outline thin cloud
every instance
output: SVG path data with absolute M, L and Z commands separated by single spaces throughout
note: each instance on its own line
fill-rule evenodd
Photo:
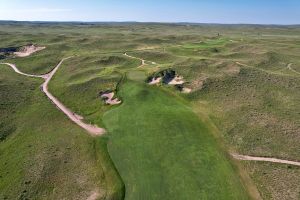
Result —
M 31 9 L 19 9 L 11 10 L 10 12 L 27 13 L 49 13 L 64 12 L 68 12 L 72 11 L 71 9 L 61 8 L 31 8 L 33 9 L 29 8 Z M 9 10 L 3 10 L 7 12 Z

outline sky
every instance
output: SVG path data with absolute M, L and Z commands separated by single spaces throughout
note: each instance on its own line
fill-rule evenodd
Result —
M 151 22 L 184 22 L 237 24 L 235 23 L 260 24 L 300 24 L 300 0 L 172 0 L 80 0 L 0 0 L 0 20 L 37 21 L 128 21 Z

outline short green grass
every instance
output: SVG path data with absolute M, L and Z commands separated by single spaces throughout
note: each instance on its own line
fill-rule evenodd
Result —
M 227 159 L 208 128 L 193 112 L 190 108 L 176 97 L 171 95 L 167 92 L 155 87 L 150 87 L 145 84 L 130 81 L 126 81 L 120 88 L 119 94 L 124 101 L 123 105 L 106 113 L 104 117 L 104 122 L 111 135 L 109 145 L 108 144 L 110 154 L 125 184 L 126 190 L 126 198 L 131 200 L 136 199 L 247 199 L 249 198 L 233 167 Z

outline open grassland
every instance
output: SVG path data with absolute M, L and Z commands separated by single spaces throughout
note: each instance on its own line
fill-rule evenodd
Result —
M 86 121 L 106 128 L 109 132 L 104 137 L 92 138 L 71 122 L 51 104 L 39 89 L 41 81 L 16 75 L 8 66 L 0 65 L 0 198 L 13 199 L 85 199 L 97 192 L 100 199 L 132 199 L 248 199 L 248 194 L 250 184 L 243 178 L 244 169 L 248 172 L 263 199 L 300 199 L 299 168 L 285 165 L 250 162 L 242 162 L 239 170 L 227 155 L 226 150 L 257 156 L 266 156 L 299 161 L 300 92 L 300 28 L 296 26 L 286 27 L 280 26 L 186 25 L 142 24 L 25 24 L 12 24 L 4 21 L 0 26 L 0 48 L 18 47 L 31 43 L 47 48 L 24 58 L 0 57 L 0 62 L 14 62 L 24 72 L 36 74 L 48 73 L 63 57 L 74 55 L 72 59 L 65 61 L 49 85 L 49 90 L 73 111 L 82 116 Z M 161 85 L 148 87 L 145 82 L 148 76 L 170 68 L 185 79 L 184 86 L 193 90 L 190 94 L 182 94 L 172 86 Z M 106 106 L 99 96 L 99 92 L 113 90 L 124 103 L 119 106 Z M 141 60 L 125 57 L 125 51 L 129 55 L 145 59 L 146 63 L 141 68 Z
M 95 192 L 99 193 L 103 197 L 121 197 L 122 183 L 118 183 L 118 174 L 114 170 L 114 166 L 111 162 L 106 150 L 106 138 L 101 138 L 95 139 L 88 136 L 79 128 L 70 121 L 59 111 L 48 100 L 40 91 L 39 86 L 41 82 L 17 75 L 10 68 L 1 66 L 0 82 L 1 92 L 1 133 L 0 160 L 0 195 L 1 199 L 85 199 Z
M 290 166 L 266 163 L 256 163 L 250 162 L 245 164 L 245 165 L 254 181 L 257 183 L 257 187 L 262 191 L 261 194 L 263 199 L 299 199 L 299 195 L 300 187 L 299 183 L 300 181 L 300 171 L 299 167 Z

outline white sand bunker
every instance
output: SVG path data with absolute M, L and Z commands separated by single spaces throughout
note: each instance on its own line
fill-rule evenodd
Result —
M 38 51 L 40 51 L 46 48 L 47 47 L 39 47 L 32 44 L 30 45 L 28 45 L 23 47 L 18 50 L 20 51 L 14 52 L 14 56 L 15 55 L 18 57 L 26 57 Z
M 153 77 L 155 78 L 151 78 L 153 79 L 147 84 L 151 85 L 155 85 L 160 83 L 162 79 L 162 77 L 156 77 L 158 78 Z
M 105 103 L 109 105 L 115 105 L 123 103 L 117 98 L 113 98 L 115 94 L 113 93 L 115 92 L 111 92 L 107 93 L 103 93 L 101 96 L 105 101 Z
M 182 88 L 181 92 L 187 94 L 192 92 L 192 89 L 188 88 Z
M 181 85 L 185 83 L 182 76 L 177 76 L 179 75 L 176 76 L 167 84 L 172 85 Z
M 183 76 L 179 76 L 175 71 L 171 69 L 167 69 L 167 70 L 162 71 L 155 74 L 149 77 L 147 82 L 148 82 L 149 85 L 156 85 L 160 83 L 164 84 L 165 85 L 172 85 L 178 90 L 183 93 L 191 93 L 192 91 L 192 89 L 184 86 L 186 85 Z

